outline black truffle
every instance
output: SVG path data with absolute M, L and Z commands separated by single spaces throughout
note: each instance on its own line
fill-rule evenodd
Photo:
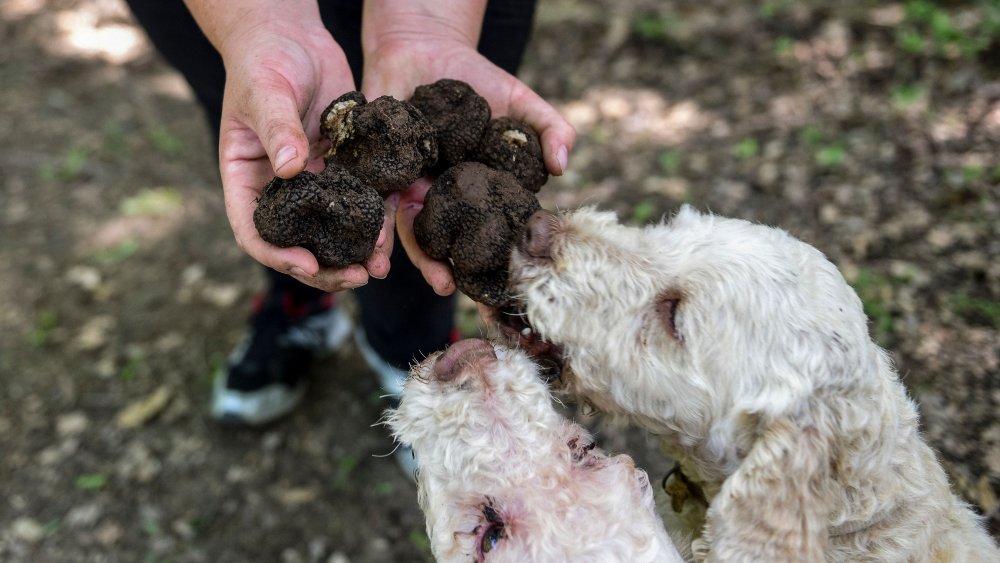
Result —
M 510 173 L 492 169 L 481 163 L 465 162 L 448 169 L 435 182 L 426 194 L 423 208 L 414 220 L 414 232 L 418 244 L 431 258 L 450 262 L 458 288 L 472 299 L 490 306 L 501 306 L 509 302 L 508 277 L 510 250 L 527 220 L 540 206 L 534 195 L 522 187 Z
M 327 163 L 335 163 L 347 169 L 360 180 L 374 188 L 384 197 L 394 191 L 403 190 L 418 178 L 424 175 L 437 160 L 437 148 L 432 129 L 419 110 L 409 103 L 385 95 L 367 103 L 363 93 L 354 91 L 346 93 L 332 102 L 321 115 L 320 132 L 332 142 L 325 159 Z
M 548 178 L 539 137 L 532 127 L 511 117 L 501 117 L 490 121 L 471 159 L 496 169 L 511 172 L 522 186 L 536 194 Z
M 288 180 L 276 177 L 265 187 L 254 213 L 254 222 L 262 239 L 279 247 L 301 246 L 312 252 L 322 266 L 341 267 L 361 262 L 372 253 L 383 223 L 384 209 L 383 200 L 375 190 L 336 165 L 329 165 L 323 172 L 316 174 L 305 171 Z
M 438 161 L 432 172 L 439 172 L 469 159 L 471 153 L 476 150 L 482 136 L 491 117 L 491 112 L 488 102 L 469 85 L 462 81 L 450 79 L 442 79 L 432 84 L 418 86 L 409 102 L 419 109 L 434 131 L 438 149 Z

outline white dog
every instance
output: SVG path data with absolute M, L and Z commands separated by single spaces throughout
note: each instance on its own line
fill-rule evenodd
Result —
M 399 409 L 387 412 L 387 420 L 399 442 L 411 445 L 418 461 L 418 498 L 425 515 L 433 554 L 440 562 L 680 562 L 681 558 L 656 515 L 649 480 L 627 455 L 608 457 L 597 449 L 587 431 L 558 415 L 551 402 L 550 395 L 534 364 L 524 352 L 495 347 L 484 340 L 463 340 L 441 353 L 433 354 L 410 372 Z
M 661 436 L 666 448 L 708 500 L 707 522 L 694 546 L 698 558 L 719 561 L 1000 561 L 1000 554 L 971 509 L 952 494 L 944 471 L 918 432 L 918 417 L 885 352 L 870 340 L 861 302 L 836 269 L 819 251 L 778 229 L 702 214 L 686 206 L 670 222 L 640 229 L 620 225 L 613 214 L 587 209 L 560 215 L 540 211 L 529 220 L 524 239 L 512 253 L 511 284 L 531 328 L 513 322 L 524 348 L 559 355 L 565 363 L 564 382 L 569 391 L 602 411 L 623 416 Z

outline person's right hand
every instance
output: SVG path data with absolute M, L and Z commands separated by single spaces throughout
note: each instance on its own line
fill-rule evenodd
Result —
M 262 240 L 253 222 L 253 213 L 263 188 L 274 175 L 289 179 L 305 169 L 316 173 L 324 167 L 322 157 L 329 144 L 320 140 L 319 129 L 320 115 L 329 103 L 344 92 L 355 89 L 351 72 L 342 50 L 316 17 L 316 23 L 276 21 L 267 22 L 228 34 L 220 47 L 227 73 L 220 132 L 220 167 L 227 215 L 239 247 L 262 264 L 290 275 L 308 285 L 329 291 L 354 288 L 367 283 L 369 274 L 381 278 L 387 274 L 393 240 L 384 224 L 374 253 L 363 263 L 340 268 L 321 268 L 313 254 L 301 247 L 279 248 Z M 390 228 L 398 199 L 396 195 L 386 201 L 386 220 Z

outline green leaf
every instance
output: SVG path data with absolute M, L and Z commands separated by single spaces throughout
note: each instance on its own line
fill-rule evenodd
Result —
M 90 474 L 84 474 L 77 477 L 75 485 L 78 489 L 85 490 L 95 490 L 103 488 L 107 481 L 106 475 L 99 473 L 92 473 Z
M 635 224 L 645 224 L 653 217 L 656 212 L 656 207 L 652 202 L 644 201 L 639 203 L 632 209 L 631 222 Z
M 736 156 L 741 159 L 748 159 L 757 155 L 759 151 L 759 145 L 756 139 L 748 137 L 743 139 L 734 147 L 733 151 Z

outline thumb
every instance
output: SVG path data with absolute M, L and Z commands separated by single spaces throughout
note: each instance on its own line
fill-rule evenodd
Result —
M 303 170 L 309 156 L 309 143 L 302 124 L 302 119 L 293 93 L 287 85 L 277 86 L 262 86 L 258 84 L 258 88 L 252 89 L 247 108 L 249 122 L 251 127 L 256 133 L 267 154 L 275 174 L 283 178 L 291 178 Z

